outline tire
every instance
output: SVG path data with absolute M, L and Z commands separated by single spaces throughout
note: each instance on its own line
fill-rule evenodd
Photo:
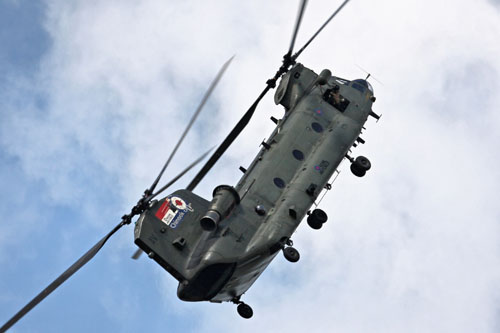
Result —
M 352 163 L 350 167 L 350 169 L 353 174 L 358 177 L 362 177 L 366 174 L 366 170 L 362 169 L 357 166 L 357 164 L 353 163 Z
M 309 216 L 307 220 L 308 225 L 313 229 L 317 230 L 321 229 L 321 228 L 323 224 L 317 220 L 311 218 L 311 216 Z
M 321 223 L 325 223 L 328 219 L 328 217 L 326 213 L 321 209 L 314 209 L 311 214 L 310 217 L 314 217 L 313 218 Z
M 290 246 L 283 249 L 283 253 L 285 258 L 289 261 L 292 262 L 296 262 L 300 259 L 300 255 L 298 251 L 294 248 Z
M 242 303 L 237 306 L 237 311 L 238 313 L 242 318 L 249 319 L 253 316 L 253 312 L 252 308 L 248 305 L 244 303 Z
M 326 222 L 328 218 L 326 213 L 322 210 L 320 209 L 316 209 L 312 211 L 312 212 L 308 217 L 307 219 L 308 225 L 312 228 L 316 230 L 320 229 L 325 222 Z
M 359 156 L 355 159 L 354 163 L 361 169 L 366 171 L 370 170 L 371 166 L 369 159 L 363 156 Z

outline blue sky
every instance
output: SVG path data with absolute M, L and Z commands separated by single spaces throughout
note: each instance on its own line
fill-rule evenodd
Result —
M 320 205 L 330 216 L 329 224 L 318 233 L 302 224 L 293 238 L 302 258 L 293 266 L 279 256 L 243 298 L 254 307 L 255 317 L 249 321 L 240 320 L 232 304 L 185 303 L 176 299 L 176 281 L 156 264 L 143 257 L 136 262 L 129 259 L 134 250 L 132 226 L 119 231 L 93 260 L 13 327 L 12 332 L 165 331 L 201 332 L 258 331 L 419 332 L 497 332 L 500 324 L 500 212 L 497 201 L 499 151 L 500 25 L 498 1 L 379 1 L 353 0 L 301 57 L 300 61 L 319 73 L 324 67 L 347 79 L 365 76 L 356 65 L 366 68 L 383 83 L 373 82 L 376 95 L 375 111 L 384 114 L 379 124 L 369 120 L 364 138 L 367 142 L 354 153 L 368 156 L 374 166 L 363 180 L 352 177 L 345 163 L 333 189 Z M 167 173 L 168 179 L 210 146 L 219 142 L 261 91 L 267 78 L 273 75 L 287 49 L 297 7 L 287 1 L 242 3 L 187 1 L 177 5 L 160 1 L 26 1 L 6 0 L 0 2 L 0 163 L 1 176 L 0 268 L 0 322 L 4 322 L 110 230 L 152 182 L 220 65 L 235 53 L 235 60 Z M 281 117 L 282 111 L 267 95 L 249 127 L 196 191 L 208 199 L 214 186 L 222 183 L 235 184 L 240 174 L 237 167 L 249 165 L 261 141 L 273 131 L 269 116 Z M 300 47 L 338 4 L 328 0 L 309 3 L 296 46 Z M 186 186 L 192 174 L 177 185 Z
M 50 46 L 50 37 L 43 27 L 45 9 L 45 5 L 38 2 L 25 2 L 3 1 L 0 5 L 1 31 L 0 36 L 2 43 L 1 63 L 2 77 L 4 78 L 6 73 L 22 75 L 28 75 L 35 71 L 40 59 Z

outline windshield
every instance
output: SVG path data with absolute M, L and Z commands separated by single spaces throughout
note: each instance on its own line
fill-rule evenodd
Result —
M 365 89 L 368 89 L 373 95 L 373 89 L 370 83 L 367 81 L 363 79 L 359 79 L 351 81 L 351 86 L 362 93 L 366 92 L 365 91 Z

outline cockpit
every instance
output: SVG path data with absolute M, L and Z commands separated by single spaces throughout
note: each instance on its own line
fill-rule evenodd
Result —
M 353 88 L 361 92 L 361 93 L 365 93 L 367 88 L 372 94 L 373 95 L 374 93 L 373 88 L 369 82 L 363 79 L 358 79 L 351 81 L 350 84 Z
M 372 103 L 375 101 L 374 92 L 372 87 L 370 83 L 364 79 L 358 79 L 350 81 L 338 78 L 336 78 L 336 84 L 331 88 L 326 90 L 323 95 L 323 99 L 328 103 L 334 107 L 341 112 L 345 111 L 350 103 L 350 101 L 347 97 L 356 99 L 356 96 L 352 95 L 356 91 L 360 92 L 364 96 L 371 99 Z M 345 96 L 340 93 L 341 89 L 348 95 Z M 347 92 L 350 90 L 351 93 Z M 348 86 L 349 88 L 345 90 Z M 354 90 L 349 89 L 350 88 Z

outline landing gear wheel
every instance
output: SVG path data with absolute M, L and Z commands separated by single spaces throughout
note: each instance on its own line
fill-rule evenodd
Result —
M 252 308 L 248 305 L 244 303 L 240 303 L 237 307 L 237 311 L 240 316 L 246 319 L 248 319 L 252 317 L 253 316 L 253 312 Z
M 312 211 L 312 213 L 308 215 L 307 221 L 308 225 L 312 228 L 316 230 L 320 229 L 325 222 L 326 222 L 328 218 L 326 213 L 322 210 L 320 209 L 316 209 Z
M 369 159 L 363 156 L 359 156 L 355 159 L 354 163 L 358 165 L 361 168 L 366 171 L 370 170 L 371 166 Z
M 371 163 L 370 162 L 366 157 L 362 156 L 358 156 L 352 163 L 350 167 L 352 173 L 358 177 L 363 177 L 366 173 L 371 167 Z
M 294 248 L 290 246 L 283 249 L 283 251 L 284 256 L 288 261 L 292 262 L 296 262 L 300 259 L 300 255 L 298 251 Z
M 360 169 L 353 163 L 352 165 L 351 163 L 350 169 L 353 174 L 358 177 L 363 177 L 366 173 L 366 171 L 362 169 Z
M 313 229 L 317 230 L 321 229 L 321 228 L 323 224 L 317 220 L 311 219 L 308 216 L 307 222 L 309 226 Z

